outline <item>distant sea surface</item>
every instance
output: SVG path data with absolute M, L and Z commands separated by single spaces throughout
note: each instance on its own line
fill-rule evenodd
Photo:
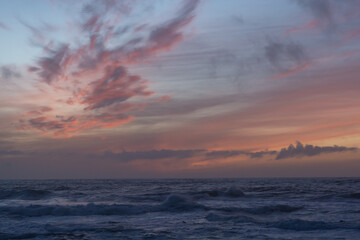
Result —
M 156 180 L 0 180 L 0 239 L 108 239 L 259 239 L 360 239 L 360 178 L 315 178 L 313 179 L 190 179 Z

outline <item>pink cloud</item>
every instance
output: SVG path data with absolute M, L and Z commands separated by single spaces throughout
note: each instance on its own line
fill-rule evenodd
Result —
M 316 19 L 313 19 L 308 22 L 300 26 L 291 28 L 287 30 L 283 33 L 283 37 L 284 36 L 297 32 L 312 30 L 316 29 L 320 29 L 324 28 L 324 26 L 320 24 L 320 21 Z
M 83 103 L 88 105 L 84 110 L 90 110 L 104 107 L 118 103 L 124 102 L 133 97 L 138 96 L 149 96 L 153 94 L 153 92 L 147 90 L 147 82 L 136 75 L 129 75 L 124 67 L 121 66 L 117 67 L 108 67 L 104 76 L 100 79 L 91 83 L 91 91 L 84 98 Z
M 294 68 L 279 74 L 275 76 L 270 78 L 270 80 L 278 80 L 284 78 L 289 77 L 293 75 L 297 74 L 307 69 L 312 65 L 308 62 L 294 67 Z
M 53 98 L 56 104 L 50 106 L 54 109 L 50 111 L 33 110 L 27 113 L 29 119 L 25 116 L 23 129 L 37 129 L 43 132 L 52 133 L 58 136 L 69 132 L 73 134 L 92 128 L 106 128 L 118 126 L 133 121 L 133 117 L 126 113 L 130 111 L 139 111 L 145 108 L 147 104 L 154 101 L 145 99 L 155 93 L 149 89 L 147 80 L 136 74 L 129 73 L 127 69 L 129 64 L 134 64 L 143 59 L 147 59 L 157 53 L 168 51 L 185 39 L 184 28 L 192 22 L 198 1 L 186 1 L 175 17 L 162 24 L 151 27 L 144 23 L 136 24 L 132 27 L 134 36 L 127 42 L 117 40 L 119 28 L 119 14 L 124 13 L 128 14 L 131 10 L 129 6 L 123 4 L 117 1 L 96 2 L 84 5 L 83 20 L 79 23 L 75 23 L 75 29 L 80 29 L 79 33 L 85 36 L 77 45 L 72 43 L 58 44 L 54 41 L 43 38 L 45 30 L 33 27 L 24 23 L 32 32 L 35 37 L 39 40 L 37 44 L 41 44 L 45 55 L 29 67 L 28 71 L 37 74 L 39 78 L 37 86 L 48 97 Z M 53 116 L 56 114 L 74 116 L 75 121 L 66 121 L 65 117 L 60 119 Z M 169 97 L 163 96 L 158 102 L 168 101 Z M 61 111 L 62 104 L 66 110 L 66 114 Z M 146 33 L 148 37 L 136 35 Z M 31 117 L 35 115 L 39 116 L 37 118 Z M 79 112 L 81 106 L 83 110 Z

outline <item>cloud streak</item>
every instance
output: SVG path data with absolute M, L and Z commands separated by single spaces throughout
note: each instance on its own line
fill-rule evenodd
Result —
M 292 145 L 293 144 L 290 145 L 286 148 L 281 149 L 281 151 L 277 154 L 276 158 L 277 160 L 282 159 L 294 157 L 302 157 L 307 156 L 309 157 L 326 153 L 332 153 L 348 151 L 355 151 L 359 149 L 355 148 L 350 148 L 342 146 L 326 146 L 324 147 L 309 145 L 308 144 L 304 146 L 301 142 L 297 142 L 296 146 Z
M 111 151 L 107 151 L 103 153 L 104 158 L 109 158 L 125 162 L 140 160 L 160 160 L 164 159 L 183 160 L 192 158 L 196 158 L 196 160 L 204 161 L 207 160 L 218 160 L 236 157 L 241 156 L 246 156 L 252 158 L 259 158 L 263 157 L 267 155 L 271 156 L 277 153 L 276 151 L 267 151 L 252 152 L 241 150 L 217 150 L 195 149 L 176 150 L 168 149 L 163 149 L 159 150 L 140 151 L 130 152 L 124 151 L 119 153 L 115 153 Z

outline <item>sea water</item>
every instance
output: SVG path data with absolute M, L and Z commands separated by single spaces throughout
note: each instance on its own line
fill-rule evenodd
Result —
M 360 239 L 360 178 L 309 178 L 307 179 L 189 179 L 133 180 L 0 180 L 0 239 L 144 239 L 348 239 Z

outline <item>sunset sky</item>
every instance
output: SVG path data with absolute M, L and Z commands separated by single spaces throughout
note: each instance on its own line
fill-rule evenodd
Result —
M 121 178 L 184 177 L 295 177 L 360 176 L 360 37 L 360 0 L 354 0 L 225 0 L 142 1 L 130 0 L 79 1 L 61 0 L 14 0 L 0 2 L 0 178 Z

